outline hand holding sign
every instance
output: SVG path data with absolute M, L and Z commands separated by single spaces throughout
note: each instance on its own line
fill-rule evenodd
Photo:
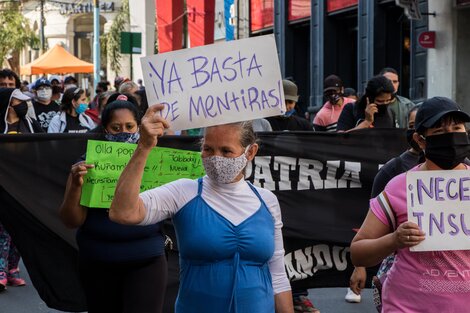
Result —
M 425 234 L 419 227 L 416 223 L 412 222 L 405 222 L 400 225 L 396 230 L 393 235 L 394 235 L 395 243 L 399 249 L 415 246 L 421 242 L 425 239 Z
M 146 148 L 151 148 L 155 147 L 158 141 L 158 137 L 161 137 L 164 133 L 165 129 L 169 128 L 169 123 L 161 116 L 161 112 L 164 108 L 164 105 L 158 104 L 157 105 L 153 105 L 148 108 L 143 118 L 141 123 L 139 145 L 140 145 Z
M 84 160 L 73 165 L 72 166 L 71 170 L 72 184 L 77 187 L 81 187 L 83 185 L 84 181 L 83 177 L 89 172 L 87 170 L 94 167 L 94 164 L 86 164 Z

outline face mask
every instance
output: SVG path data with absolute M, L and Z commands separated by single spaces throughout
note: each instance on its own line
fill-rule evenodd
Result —
M 119 133 L 113 134 L 109 133 L 105 134 L 105 138 L 109 141 L 115 142 L 130 143 L 137 143 L 140 137 L 140 136 L 139 132 L 134 133 L 130 133 L 123 132 Z
M 334 104 L 338 103 L 341 97 L 339 94 L 332 94 L 327 97 L 328 101 L 332 104 Z
M 294 115 L 296 111 L 297 110 L 293 109 L 288 111 L 284 114 L 285 117 L 289 117 L 293 115 L 293 113 Z
M 452 132 L 443 134 L 428 136 L 424 139 L 426 140 L 425 157 L 433 162 L 441 168 L 447 170 L 455 168 L 458 164 L 462 163 L 469 153 L 469 140 L 466 132 Z
M 25 117 L 28 111 L 28 106 L 27 102 L 23 101 L 21 103 L 15 106 L 12 106 L 16 114 L 19 118 L 21 118 Z
M 52 96 L 52 89 L 48 88 L 40 90 L 37 91 L 37 96 L 39 100 L 44 101 L 50 100 Z
M 415 131 L 414 129 L 407 129 L 406 135 L 407 139 L 407 141 L 410 147 L 414 149 L 415 151 L 420 152 L 421 152 L 421 149 L 418 144 L 413 138 L 413 133 L 414 135 Z
M 75 108 L 75 110 L 77 114 L 81 114 L 85 112 L 88 107 L 88 104 L 82 103 L 80 104 L 79 105 L 79 106 Z
M 219 183 L 223 184 L 227 184 L 232 182 L 241 172 L 245 167 L 247 163 L 246 153 L 250 146 L 248 146 L 243 154 L 238 157 L 234 158 L 230 158 L 219 156 L 213 156 L 202 158 L 203 163 L 206 173 L 210 178 Z
M 378 113 L 378 114 L 383 115 L 383 114 L 387 114 L 388 108 L 388 106 L 386 105 L 377 105 Z

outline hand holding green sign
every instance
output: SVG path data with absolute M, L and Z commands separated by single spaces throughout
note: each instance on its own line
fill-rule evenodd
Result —
M 94 164 L 94 168 L 89 168 L 84 180 L 80 204 L 84 206 L 96 208 L 109 208 L 114 195 L 115 187 L 121 173 L 129 161 L 137 146 L 135 144 L 88 140 L 86 162 L 88 164 Z M 140 188 L 141 192 L 167 183 L 182 178 L 189 178 L 194 179 L 204 175 L 204 171 L 199 152 L 189 151 L 159 147 L 153 148 L 146 163 Z

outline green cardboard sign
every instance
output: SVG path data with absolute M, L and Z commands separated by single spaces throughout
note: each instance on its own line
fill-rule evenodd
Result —
M 84 177 L 84 181 L 80 204 L 84 206 L 96 208 L 109 208 L 113 198 L 116 185 L 120 175 L 129 161 L 137 146 L 136 144 L 122 143 L 103 141 L 89 140 L 87 146 L 86 163 L 95 165 Z M 153 148 L 147 160 L 145 167 L 140 190 L 142 192 L 181 178 L 186 178 L 195 179 L 203 176 L 205 172 L 202 163 L 200 152 L 182 150 L 167 148 L 158 147 Z

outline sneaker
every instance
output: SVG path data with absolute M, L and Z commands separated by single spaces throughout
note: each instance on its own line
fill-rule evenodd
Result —
M 19 269 L 17 268 L 15 269 L 9 270 L 7 277 L 7 279 L 8 285 L 17 287 L 18 286 L 25 286 L 26 284 L 25 280 L 19 277 Z
M 320 309 L 319 311 L 306 296 L 297 296 L 296 298 L 295 296 L 293 300 L 294 304 L 294 311 L 297 313 L 307 313 L 305 312 L 312 313 L 320 313 Z
M 5 290 L 6 289 L 7 281 L 7 277 L 5 272 L 0 272 L 0 292 Z
M 357 303 L 361 302 L 361 295 L 358 295 L 353 292 L 349 287 L 347 293 L 345 297 L 346 302 L 353 303 Z

